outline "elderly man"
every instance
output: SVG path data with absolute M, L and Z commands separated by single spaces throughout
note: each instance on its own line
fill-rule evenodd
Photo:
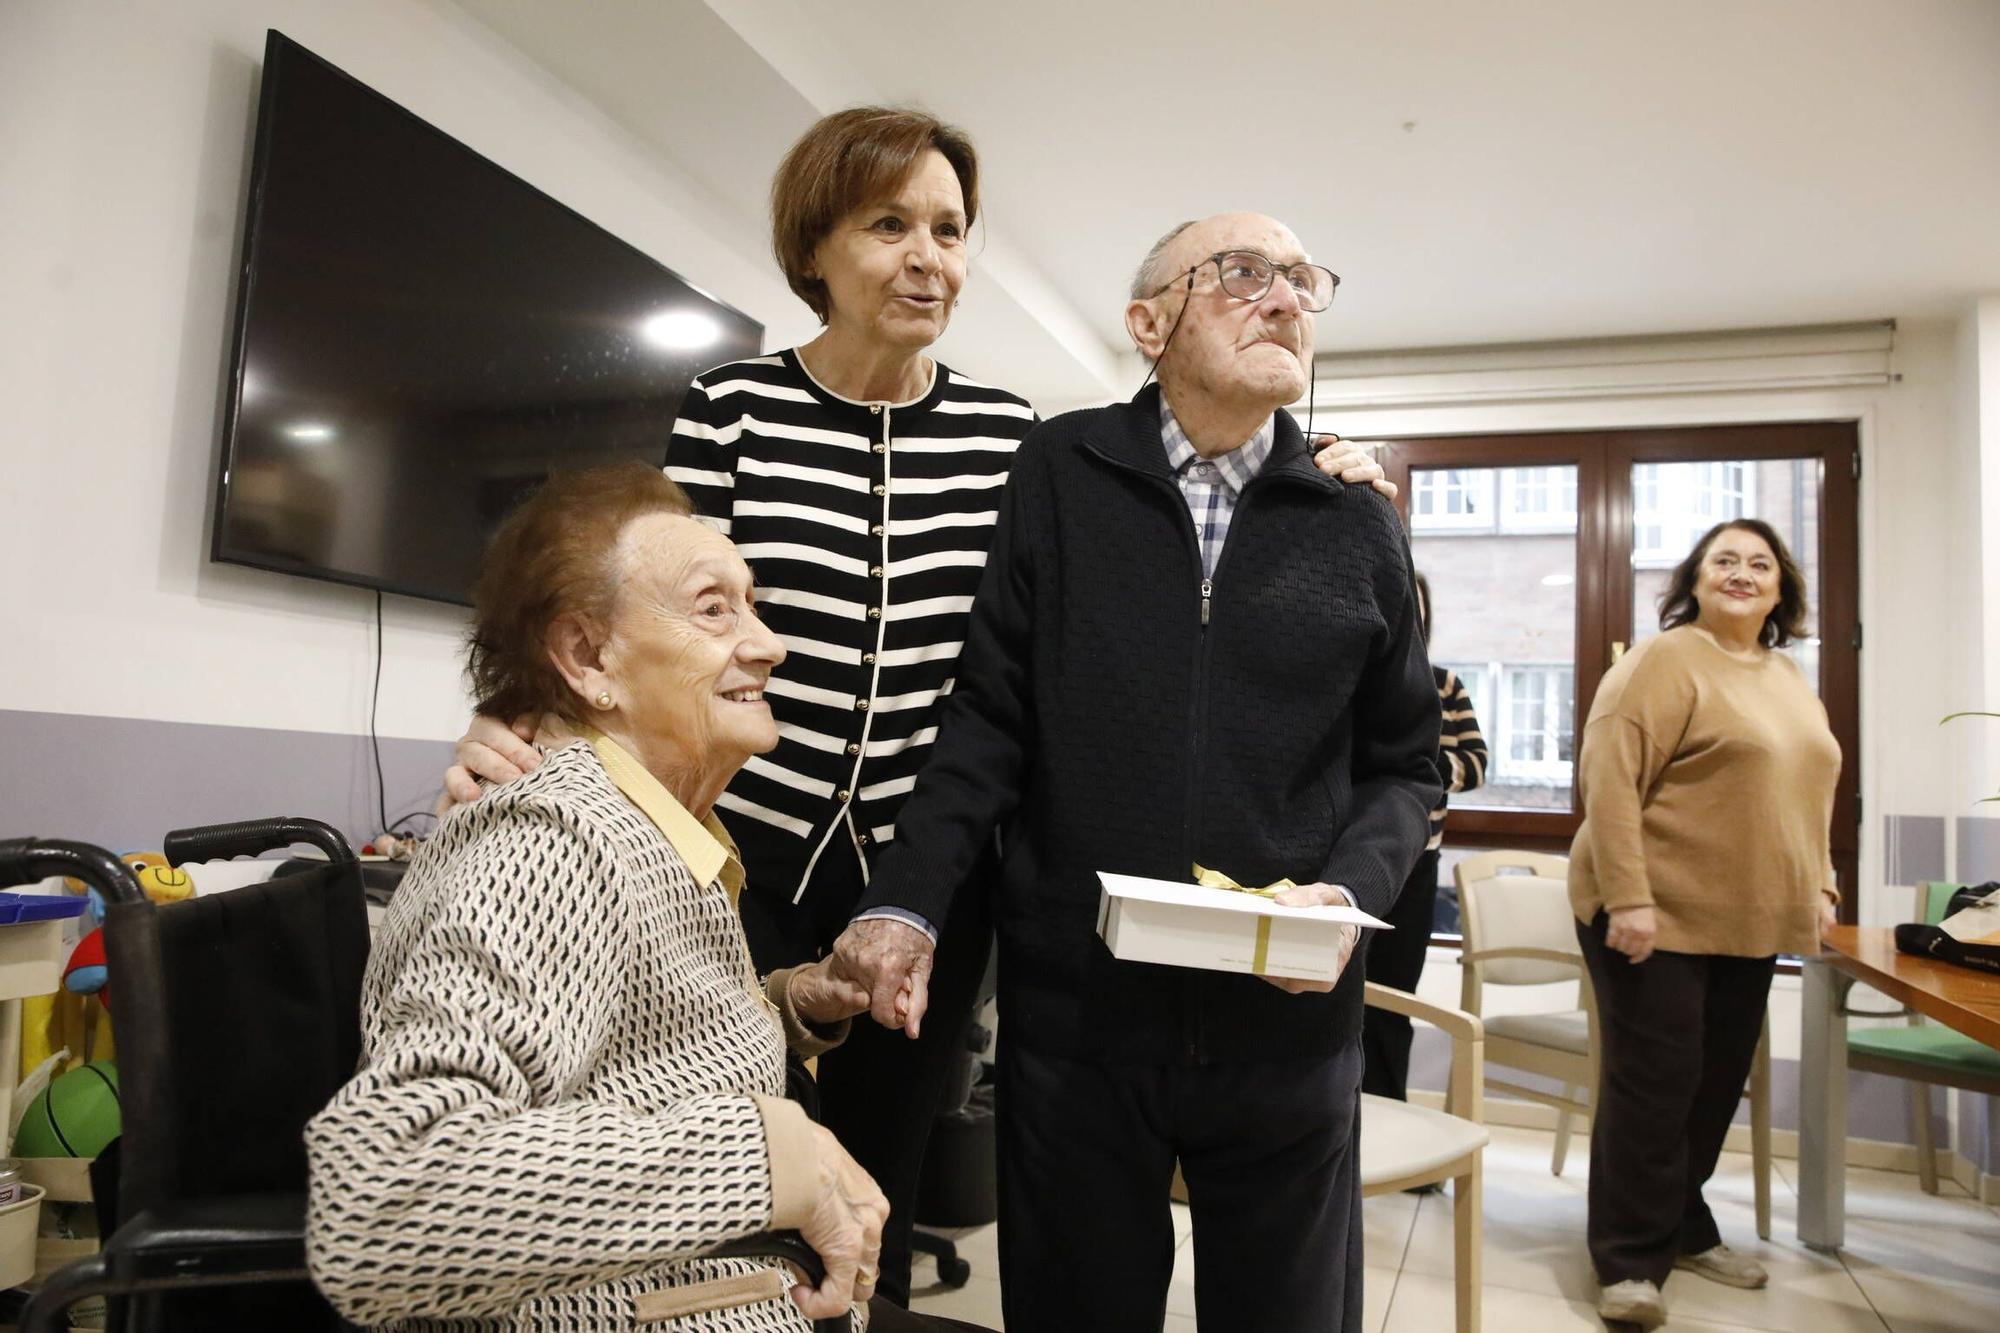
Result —
M 1001 1261 L 1005 1320 L 1009 1329 L 1159 1330 L 1176 1248 L 1166 1196 L 1177 1160 L 1186 1179 L 1196 1232 L 1196 1307 L 1206 1329 L 1319 1330 L 1360 1327 L 1361 1226 L 1356 1161 L 1363 969 L 1349 965 L 1336 983 L 1277 980 L 1117 961 L 1095 934 L 1100 869 L 1185 881 L 1196 862 L 1252 885 L 1293 878 L 1295 903 L 1346 901 L 1383 916 L 1423 848 L 1438 787 L 1439 704 L 1418 626 L 1407 548 L 1391 506 L 1375 492 L 1321 475 L 1285 406 L 1306 392 L 1314 321 L 1338 282 L 1274 219 L 1233 212 L 1174 229 L 1147 256 L 1125 315 L 1134 343 L 1158 364 L 1159 385 L 1126 404 L 1065 414 L 1033 430 L 1018 452 L 941 737 L 862 900 L 835 962 L 870 985 L 877 1019 L 913 1027 L 923 1015 L 928 936 L 897 924 L 891 950 L 880 914 L 938 922 L 996 828 L 1005 835 L 995 910 L 1001 944 Z

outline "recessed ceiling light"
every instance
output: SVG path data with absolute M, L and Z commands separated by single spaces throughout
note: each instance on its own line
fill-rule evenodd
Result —
M 332 426 L 324 423 L 306 421 L 293 423 L 283 428 L 283 432 L 288 438 L 303 443 L 322 443 L 335 439 L 336 432 Z
M 1543 577 L 1540 581 L 1543 586 L 1554 587 L 1563 587 L 1572 585 L 1575 581 L 1574 575 L 1566 573 L 1553 573 Z

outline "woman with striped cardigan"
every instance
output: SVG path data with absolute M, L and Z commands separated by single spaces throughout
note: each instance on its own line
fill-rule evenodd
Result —
M 951 919 L 934 923 L 891 914 L 850 922 L 857 899 L 936 738 L 1015 449 L 1037 417 L 1024 398 L 960 374 L 927 354 L 948 325 L 968 272 L 967 240 L 978 211 L 978 158 L 964 133 L 918 111 L 862 107 L 826 116 L 793 146 L 772 183 L 773 249 L 791 287 L 826 327 L 808 344 L 706 371 L 690 387 L 666 450 L 666 469 L 757 572 L 760 609 L 789 652 L 767 695 L 779 727 L 778 748 L 749 762 L 717 802 L 738 840 L 749 880 L 740 904 L 755 959 L 766 970 L 813 960 L 833 950 L 856 972 L 929 956 L 928 1017 L 905 1037 L 899 1012 L 879 1012 L 818 1064 L 822 1119 L 883 1187 L 893 1209 L 882 1252 L 881 1293 L 907 1299 L 911 1213 L 928 1132 L 971 1013 L 992 944 L 987 894 L 958 893 Z M 457 800 L 477 799 L 473 775 L 504 781 L 535 765 L 533 750 L 498 720 L 482 719 L 468 732 L 446 786 Z M 1378 481 L 1382 472 L 1364 456 L 1327 449 L 1318 462 L 1350 482 Z
M 1366 965 L 1367 980 L 1414 993 L 1420 979 L 1431 937 L 1439 882 L 1440 854 L 1449 795 L 1476 789 L 1485 781 L 1488 752 L 1468 691 L 1453 671 L 1432 665 L 1440 695 L 1441 723 L 1438 769 L 1445 788 L 1431 814 L 1431 834 L 1424 853 L 1412 871 L 1387 920 L 1394 929 L 1376 933 L 1369 943 Z M 1364 1091 L 1400 1100 L 1406 1099 L 1412 1032 L 1409 1018 L 1372 1006 L 1364 1010 Z M 1420 628 L 1427 646 L 1431 636 L 1431 594 L 1426 578 L 1416 574 Z

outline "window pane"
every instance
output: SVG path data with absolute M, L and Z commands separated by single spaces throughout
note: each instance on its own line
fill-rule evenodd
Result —
M 1819 487 L 1817 458 L 1798 458 L 1689 463 L 1636 464 L 1634 470 L 1633 630 L 1635 643 L 1659 632 L 1660 601 L 1674 568 L 1715 522 L 1752 516 L 1770 523 L 1788 547 L 1805 577 L 1808 607 L 1806 635 L 1787 647 L 1815 688 L 1819 688 Z
M 1430 582 L 1433 605 L 1431 660 L 1454 670 L 1465 684 L 1489 750 L 1487 784 L 1452 800 L 1458 808 L 1570 809 L 1574 714 L 1576 526 L 1576 467 L 1412 469 L 1412 550 L 1418 568 Z

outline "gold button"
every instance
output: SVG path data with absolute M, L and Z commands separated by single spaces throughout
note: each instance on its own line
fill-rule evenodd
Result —
M 871 653 L 865 653 L 862 659 L 862 663 L 872 665 L 876 660 L 876 654 Z
M 861 751 L 862 746 L 858 743 L 849 743 L 846 747 L 846 753 L 851 756 L 859 755 Z
M 871 526 L 870 531 L 871 535 L 878 538 L 883 536 L 885 531 L 883 525 L 878 524 Z
M 868 699 L 859 699 L 856 703 L 856 709 L 859 711 L 867 711 L 870 705 Z
M 886 486 L 878 484 L 872 488 L 873 494 L 879 497 L 886 495 Z
M 870 841 L 869 834 L 863 833 L 858 835 L 856 840 L 859 845 L 865 847 Z
M 882 578 L 885 572 L 883 566 L 873 566 L 870 570 L 870 578 Z
M 888 446 L 882 443 L 876 443 L 873 447 L 873 451 L 878 454 L 886 453 Z
M 880 620 L 882 613 L 881 608 L 877 607 L 869 607 L 867 616 L 871 619 Z
M 837 792 L 837 800 L 843 804 L 851 801 L 851 792 L 844 789 Z

